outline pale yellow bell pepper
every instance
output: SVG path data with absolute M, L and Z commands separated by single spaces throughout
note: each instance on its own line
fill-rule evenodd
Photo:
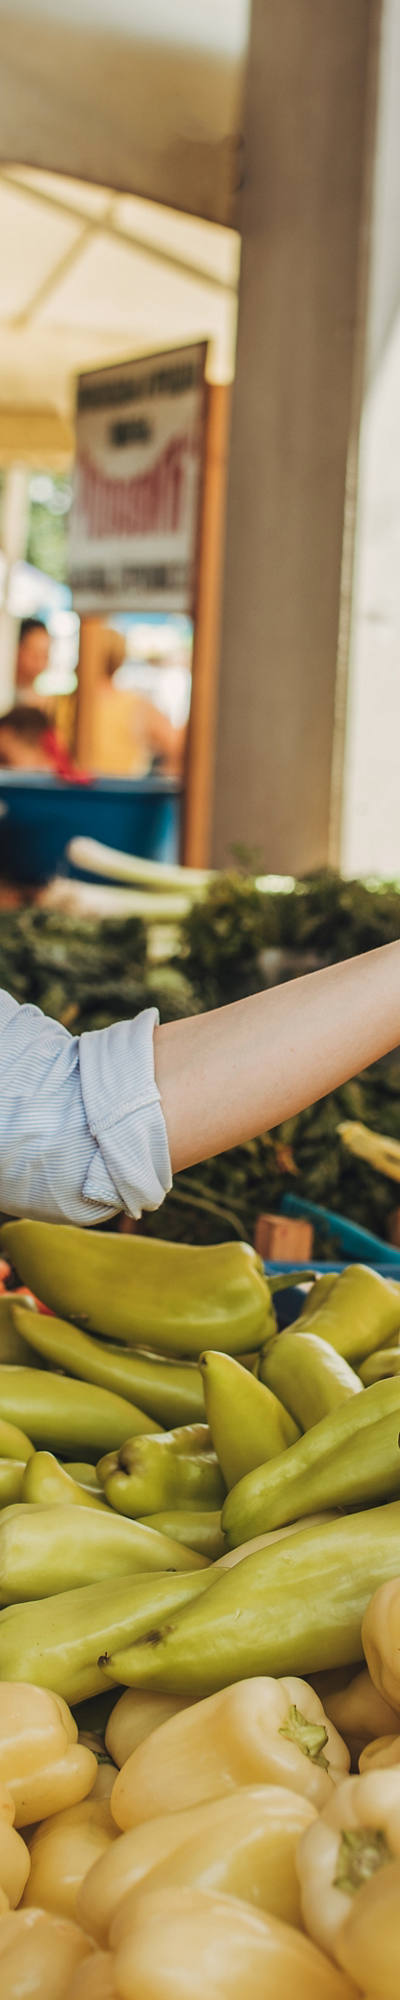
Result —
M 361 1775 L 370 1770 L 390 1768 L 400 1765 L 400 1735 L 388 1735 L 378 1737 L 366 1745 L 360 1756 L 359 1763 L 359 1768 Z
M 91 1801 L 98 1800 L 105 1800 L 110 1798 L 118 1767 L 108 1754 L 103 1737 L 93 1732 L 85 1732 L 79 1731 L 78 1740 L 79 1745 L 88 1748 L 96 1758 L 97 1770 L 95 1781 L 90 1794 Z
M 368 1669 L 364 1667 L 344 1688 L 324 1698 L 325 1711 L 347 1744 L 353 1764 L 357 1764 L 366 1745 L 376 1737 L 394 1733 L 400 1724 L 396 1711 L 382 1696 L 372 1682 Z
M 105 1733 L 106 1748 L 118 1768 L 122 1766 L 138 1745 L 166 1720 L 187 1707 L 193 1707 L 196 1698 L 130 1689 L 126 1689 L 114 1706 L 108 1720 Z
M 82 1800 L 91 1790 L 96 1778 L 96 1759 L 90 1750 L 77 1744 L 78 1729 L 69 1709 L 61 1697 L 31 1684 L 2 1682 L 0 1686 L 0 1779 L 10 1790 L 15 1806 L 16 1827 L 32 1824 L 41 1818 Z
M 400 1939 L 400 1861 L 394 1861 L 360 1889 L 351 1906 L 347 1917 L 341 1926 L 336 1938 L 336 1956 L 347 1975 L 357 1980 L 357 1988 L 370 2000 L 398 2000 L 399 1991 Z
M 111 1947 L 114 1953 L 113 1971 L 117 1995 L 124 2000 L 205 2000 L 252 2000 L 308 2000 L 356 2000 L 356 1987 L 295 1928 L 255 1911 L 253 1907 L 229 1897 L 185 1888 L 137 1895 L 129 1911 L 129 1898 L 115 1917 L 111 1933 Z
M 78 1921 L 100 1945 L 107 1945 L 112 1918 L 128 1891 L 134 1891 L 162 1860 L 198 1832 L 215 1801 L 207 1802 L 183 1811 L 165 1813 L 161 1816 L 139 1824 L 122 1833 L 114 1844 L 94 1865 L 82 1884 L 78 1894 L 76 1912 Z
M 14 1802 L 9 1787 L 4 1783 L 0 1781 L 0 1822 L 3 1821 L 14 1826 L 15 1814 L 15 1809 Z
M 161 1889 L 175 1890 L 181 1887 L 208 1890 L 252 1904 L 258 1909 L 299 1928 L 303 1927 L 295 1855 L 298 1841 L 306 1826 L 316 1823 L 316 1812 L 309 1801 L 283 1787 L 262 1785 L 246 1788 L 198 1808 L 199 1817 L 198 1828 L 156 1866 L 146 1880 L 146 1887 L 152 1892 Z
M 112 1792 L 112 1811 L 122 1830 L 167 1811 L 176 1811 L 253 1783 L 285 1785 L 309 1798 L 320 1808 L 349 1769 L 349 1752 L 325 1714 L 318 1696 L 305 1681 L 292 1677 L 276 1680 L 265 1676 L 241 1681 L 199 1702 L 171 1718 L 135 1750 L 118 1775 Z
M 0 1783 L 0 1883 L 1 1895 L 0 1912 L 10 1908 L 16 1908 L 20 1901 L 28 1879 L 30 1868 L 30 1856 L 25 1842 L 14 1828 L 15 1806 L 10 1790 L 4 1785 Z
M 77 1919 L 101 1942 L 107 1943 L 111 1921 L 126 1895 L 132 1900 L 135 1885 L 141 1893 L 145 1871 L 148 1890 L 181 1885 L 210 1889 L 242 1899 L 300 1928 L 302 1924 L 299 1887 L 295 1862 L 296 1846 L 301 1833 L 316 1820 L 315 1808 L 301 1796 L 282 1787 L 254 1785 L 185 1812 L 166 1815 L 165 1822 L 155 1820 L 120 1837 L 111 1854 L 95 1865 L 83 1884 L 76 1907 Z M 165 1829 L 164 1853 L 162 1849 L 164 1825 Z
M 371 1679 L 382 1697 L 400 1713 L 400 1576 L 381 1585 L 370 1600 L 362 1623 L 362 1643 Z
M 75 1973 L 64 2000 L 121 2000 L 114 1983 L 113 1971 L 114 1961 L 110 1952 L 96 1951 L 93 1956 L 84 1960 Z
M 300 1885 L 303 1917 L 308 1932 L 322 1949 L 336 1956 L 337 1935 L 357 1900 L 359 1890 L 367 1882 L 372 1896 L 375 1892 L 375 1879 L 379 1871 L 400 1858 L 400 1784 L 397 1770 L 376 1770 L 349 1779 L 337 1790 L 318 1818 L 299 1840 L 296 1859 Z
M 0 1924 L 0 1982 L 1 2000 L 66 2000 L 75 1968 L 91 1953 L 91 1940 L 74 1924 L 36 1909 L 12 1911 L 2 1917 Z
M 108 1800 L 94 1800 L 90 1797 L 78 1805 L 45 1819 L 35 1831 L 30 1843 L 31 1870 L 23 1898 L 24 1907 L 40 1907 L 55 1914 L 75 1919 L 77 1894 L 84 1879 L 93 1865 L 117 1838 L 117 1829 L 111 1814 Z

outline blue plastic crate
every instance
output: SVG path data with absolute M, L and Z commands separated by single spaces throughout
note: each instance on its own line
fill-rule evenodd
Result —
M 384 1268 L 384 1272 L 388 1277 L 390 1265 L 394 1275 L 400 1278 L 400 1252 L 391 1245 L 342 1215 L 293 1194 L 287 1194 L 282 1201 L 282 1213 L 295 1217 L 307 1218 L 318 1226 L 331 1241 L 333 1254 L 337 1252 L 343 1263 L 360 1262 L 373 1265 L 377 1269 Z
M 160 862 L 176 862 L 179 858 L 182 797 L 181 788 L 175 781 L 154 776 L 142 780 L 96 779 L 86 786 L 63 782 L 49 774 L 0 771 L 0 874 L 11 882 L 33 885 L 45 883 L 57 873 L 94 881 L 92 877 L 72 868 L 66 858 L 66 847 L 74 836 L 88 836 L 111 847 Z

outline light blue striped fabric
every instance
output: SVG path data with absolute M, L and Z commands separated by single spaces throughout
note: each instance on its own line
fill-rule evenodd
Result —
M 134 1020 L 75 1037 L 32 1005 L 21 1006 L 5 992 L 0 991 L 0 1211 L 9 1215 L 39 1217 L 88 1225 L 106 1220 L 122 1209 L 135 1218 L 145 1209 L 157 1209 L 171 1185 L 171 1170 L 166 1129 L 154 1072 L 153 1034 L 159 1018 L 156 1009 L 145 1010 Z

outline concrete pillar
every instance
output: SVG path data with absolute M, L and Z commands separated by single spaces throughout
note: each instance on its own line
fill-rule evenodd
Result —
M 247 845 L 271 872 L 301 872 L 337 859 L 347 634 L 342 607 L 343 538 L 346 515 L 346 590 L 349 594 L 354 508 L 345 489 L 349 458 L 354 470 L 361 398 L 369 231 L 370 167 L 375 125 L 375 84 L 378 62 L 380 0 L 253 0 L 248 69 L 241 226 L 243 233 L 237 374 L 234 388 L 211 860 L 224 865 L 235 842 Z M 337 660 L 341 629 L 341 682 L 337 699 Z

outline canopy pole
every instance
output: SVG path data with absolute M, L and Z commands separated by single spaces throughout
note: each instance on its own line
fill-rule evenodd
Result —
M 8 597 L 11 572 L 14 564 L 25 557 L 29 493 L 29 474 L 25 465 L 13 464 L 6 472 L 2 501 L 0 540 L 0 550 L 5 560 L 5 568 L 1 579 L 2 603 L 0 610 L 0 713 L 4 714 L 13 703 L 15 680 L 16 621 L 8 609 Z
M 336 755 L 338 650 L 343 582 L 342 558 L 349 454 L 357 458 L 366 316 L 365 273 L 368 266 L 380 0 L 280 0 L 279 8 L 252 0 L 245 122 L 242 243 L 237 370 L 233 396 L 218 720 L 213 798 L 211 860 L 218 865 L 229 863 L 234 843 L 240 843 L 272 873 L 300 873 L 338 860 L 343 753 Z M 340 726 L 343 730 L 346 656 L 341 662 Z M 337 808 L 332 813 L 333 769 Z M 346 587 L 348 591 L 349 552 L 346 548 Z

